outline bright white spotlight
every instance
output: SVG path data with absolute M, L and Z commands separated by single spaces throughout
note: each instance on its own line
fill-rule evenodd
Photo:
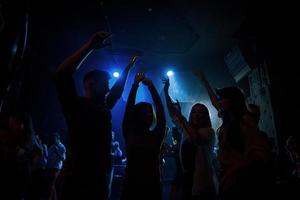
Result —
M 117 78 L 120 76 L 119 72 L 114 72 L 113 75 L 116 79 Z
M 171 70 L 167 72 L 167 76 L 170 77 L 174 75 L 173 70 L 172 72 Z

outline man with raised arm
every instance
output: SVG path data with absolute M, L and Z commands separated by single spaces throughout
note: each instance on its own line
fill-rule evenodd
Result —
M 112 129 L 111 118 L 111 110 L 114 106 L 122 94 L 129 71 L 135 63 L 137 56 L 133 56 L 116 83 L 109 90 L 109 82 L 110 76 L 106 71 L 96 70 L 92 70 L 85 75 L 83 80 L 85 93 L 84 97 L 77 96 L 73 78 L 73 74 L 83 61 L 93 50 L 105 47 L 104 41 L 110 36 L 110 33 L 104 32 L 97 32 L 78 50 L 64 61 L 58 68 L 55 77 L 58 97 L 68 126 L 70 139 L 68 165 L 66 171 L 68 175 L 64 181 L 63 190 L 62 194 L 64 199 L 108 199 L 108 179 L 107 175 L 111 168 L 111 133 Z

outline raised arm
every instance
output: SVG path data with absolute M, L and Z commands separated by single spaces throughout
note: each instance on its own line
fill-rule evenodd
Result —
M 130 91 L 127 101 L 125 112 L 123 119 L 123 125 L 122 123 L 123 133 L 124 137 L 126 138 L 128 134 L 128 132 L 130 132 L 131 127 L 133 123 L 132 120 L 132 114 L 133 108 L 135 104 L 136 95 L 139 84 L 144 78 L 144 74 L 142 73 L 137 73 L 135 77 L 135 79 Z
M 202 72 L 196 72 L 195 75 L 201 80 L 205 87 L 207 91 L 209 97 L 213 106 L 219 111 L 220 109 L 218 105 L 218 102 L 217 97 L 209 83 L 206 78 Z
M 169 94 L 169 91 L 170 83 L 168 78 L 163 77 L 162 79 L 164 86 L 164 91 L 166 103 L 169 115 L 173 120 L 174 117 L 173 102 Z
M 164 90 L 166 101 L 167 106 L 169 115 L 172 119 L 173 123 L 179 128 L 184 130 L 184 132 L 186 132 L 185 129 L 188 125 L 188 123 L 186 119 L 182 114 L 181 111 L 180 104 L 177 99 L 176 103 L 173 102 L 169 94 L 169 87 L 170 85 L 169 80 L 168 78 L 164 78 L 162 79 L 164 86 Z
M 94 49 L 98 49 L 103 47 L 105 46 L 103 43 L 107 37 L 108 38 L 110 35 L 110 33 L 104 32 L 98 32 L 93 35 L 92 36 L 85 44 L 72 55 L 66 59 L 65 59 L 63 63 L 58 67 L 57 72 L 70 73 L 76 72 L 74 71 L 79 68 L 81 64 L 85 59 Z
M 82 62 L 89 54 L 94 49 L 100 48 L 104 46 L 103 42 L 109 35 L 109 33 L 103 32 L 97 32 L 90 38 L 88 42 L 84 45 L 72 55 L 64 60 L 62 64 L 60 64 L 56 72 L 55 77 L 56 86 L 58 98 L 63 107 L 64 112 L 73 112 L 75 104 L 74 100 L 75 100 L 77 95 L 75 86 L 74 81 L 72 76 L 75 71 L 79 67 Z
M 143 82 L 148 88 L 150 92 L 155 106 L 156 112 L 157 123 L 155 129 L 156 132 L 159 133 L 159 134 L 158 138 L 162 140 L 165 134 L 166 124 L 165 116 L 164 111 L 163 105 L 160 97 L 158 93 L 151 80 L 147 79 L 144 79 Z
M 128 76 L 129 70 L 133 67 L 135 62 L 137 59 L 138 55 L 136 53 L 130 60 L 126 67 L 119 78 L 111 89 L 109 94 L 107 98 L 107 105 L 108 105 L 110 109 L 112 109 L 118 100 L 121 96 L 123 92 L 126 81 Z

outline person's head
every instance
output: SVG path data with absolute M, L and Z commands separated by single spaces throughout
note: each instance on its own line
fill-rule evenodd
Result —
M 155 117 L 152 105 L 150 103 L 144 102 L 140 102 L 135 105 L 133 110 L 133 114 L 135 118 L 135 122 L 138 127 L 144 129 L 149 129 L 153 123 Z
M 101 97 L 99 98 L 104 98 L 105 96 L 109 91 L 109 82 L 110 76 L 106 71 L 98 70 L 92 70 L 85 75 L 83 80 L 84 84 L 85 96 L 88 98 L 95 98 Z
M 189 123 L 193 126 L 200 128 L 208 128 L 212 126 L 211 123 L 211 122 L 208 109 L 207 108 L 204 104 L 196 103 L 198 104 L 193 105 L 189 116 Z
M 248 109 L 249 113 L 253 119 L 256 125 L 258 125 L 260 119 L 260 115 L 261 115 L 259 106 L 258 106 L 254 104 L 248 104 Z
M 226 87 L 219 89 L 216 90 L 217 95 L 218 99 L 218 103 L 219 107 L 221 110 L 221 115 L 225 115 L 229 113 L 233 114 L 235 117 L 240 118 L 247 112 L 247 105 L 245 99 L 245 97 L 243 93 L 239 88 L 234 86 L 229 86 L 231 87 Z

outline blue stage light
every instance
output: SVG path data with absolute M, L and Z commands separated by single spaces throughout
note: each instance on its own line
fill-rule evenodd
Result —
M 172 72 L 171 70 L 167 72 L 167 76 L 170 77 L 174 75 L 173 70 Z
M 116 79 L 117 78 L 120 76 L 119 72 L 114 72 L 113 75 Z

